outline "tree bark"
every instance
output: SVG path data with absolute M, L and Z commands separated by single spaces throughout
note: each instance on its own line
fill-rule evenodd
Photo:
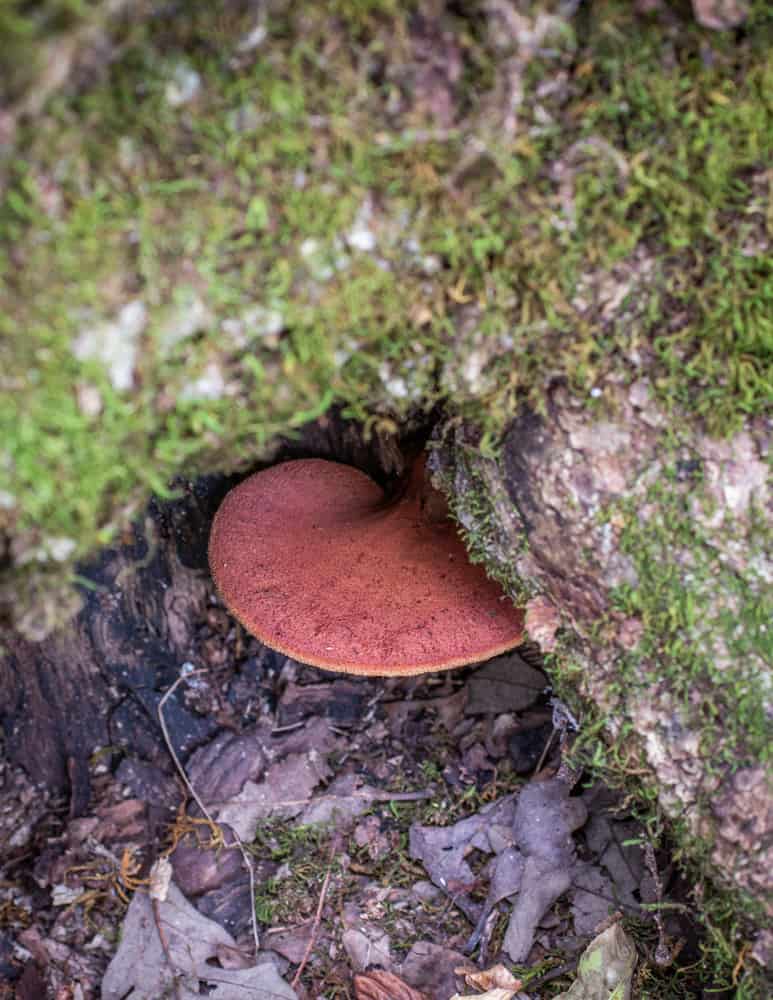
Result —
M 604 719 L 608 736 L 639 775 L 644 763 L 664 811 L 707 845 L 715 875 L 768 907 L 773 881 L 773 792 L 764 767 L 765 711 L 770 712 L 769 612 L 771 560 L 763 526 L 769 523 L 769 430 L 763 421 L 751 421 L 730 440 L 712 439 L 686 417 L 663 411 L 645 375 L 631 385 L 607 388 L 603 413 L 559 385 L 550 395 L 545 417 L 526 412 L 510 426 L 497 459 L 481 456 L 473 429 L 455 424 L 437 429 L 430 464 L 476 551 L 527 605 L 527 631 L 547 650 L 561 644 L 582 692 Z M 736 721 L 742 710 L 757 723 L 757 734 Z

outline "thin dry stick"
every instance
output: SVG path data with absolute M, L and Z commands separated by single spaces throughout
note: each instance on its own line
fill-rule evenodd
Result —
M 202 669 L 179 676 L 176 680 L 160 699 L 157 711 L 162 731 L 166 744 L 177 770 L 190 794 L 197 804 L 206 818 L 213 826 L 217 826 L 213 818 L 195 791 L 173 747 L 164 715 L 163 710 L 167 701 L 174 693 L 179 685 L 190 677 L 204 672 Z
M 154 897 L 151 901 L 152 910 L 159 938 L 165 957 L 173 976 L 173 989 L 176 1000 L 180 1000 L 179 983 L 177 977 L 177 969 L 173 961 L 161 920 L 158 901 Z
M 163 711 L 165 705 L 182 681 L 195 674 L 205 673 L 200 669 L 184 675 L 180 675 L 159 701 L 157 712 L 163 735 L 169 752 L 177 770 L 190 794 L 210 824 L 219 831 L 221 830 L 194 789 L 173 747 Z M 234 829 L 235 844 L 238 848 L 248 872 L 250 893 L 250 902 L 251 922 L 256 958 L 259 952 L 259 937 L 255 907 L 255 882 L 254 867 L 241 839 Z
M 538 774 L 544 764 L 557 732 L 561 734 L 561 753 L 563 753 L 568 728 L 579 731 L 579 724 L 565 704 L 556 698 L 551 698 L 550 703 L 552 707 L 552 721 L 553 729 L 536 766 L 534 774 Z
M 544 747 L 538 762 L 533 773 L 538 775 L 547 757 L 549 751 L 553 743 L 554 738 L 558 730 L 554 727 Z
M 653 847 L 651 841 L 647 840 L 644 845 L 644 853 L 646 865 L 654 884 L 657 906 L 653 911 L 654 918 L 658 933 L 658 943 L 655 954 L 655 963 L 661 967 L 666 967 L 672 964 L 673 959 L 671 951 L 668 945 L 662 914 L 660 910 L 662 903 L 662 895 L 663 891 L 662 884 Z
M 407 802 L 427 800 L 434 797 L 434 793 L 428 789 L 409 792 L 397 792 L 383 791 L 376 789 L 372 789 L 364 792 L 355 792 L 355 795 L 374 801 L 381 802 L 387 802 L 391 801 L 400 802 Z
M 322 912 L 331 876 L 333 857 L 337 848 L 337 838 L 334 838 L 331 848 L 331 856 L 321 890 L 309 940 L 300 964 L 291 983 L 291 988 L 295 989 L 304 970 L 309 958 L 315 942 L 319 927 Z

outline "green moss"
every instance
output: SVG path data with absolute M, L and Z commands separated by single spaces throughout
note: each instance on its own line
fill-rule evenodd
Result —
M 36 77 L 41 71 L 41 45 L 46 41 L 75 28 L 86 20 L 100 0 L 47 0 L 33 4 L 19 0 L 1 0 L 0 5 L 0 103 L 5 104 L 20 97 L 27 87 L 34 85 Z
M 696 913 L 704 931 L 695 981 L 704 987 L 732 990 L 737 999 L 764 995 L 764 974 L 757 964 L 744 960 L 751 939 L 766 920 L 760 901 L 727 880 L 720 882 L 714 853 L 712 806 L 716 794 L 711 780 L 725 781 L 733 771 L 770 762 L 769 726 L 759 678 L 773 658 L 769 627 L 772 609 L 769 588 L 755 566 L 771 551 L 770 527 L 760 512 L 752 512 L 752 524 L 738 531 L 738 545 L 733 546 L 735 526 L 725 521 L 718 552 L 716 526 L 707 527 L 703 517 L 713 513 L 711 499 L 701 481 L 700 464 L 666 447 L 661 476 L 641 495 L 613 504 L 601 516 L 623 525 L 620 547 L 630 558 L 637 583 L 617 588 L 612 595 L 614 609 L 643 623 L 643 635 L 634 649 L 616 661 L 612 675 L 604 680 L 603 699 L 595 703 L 579 695 L 588 659 L 578 659 L 564 641 L 548 663 L 556 694 L 567 701 L 582 722 L 572 753 L 576 765 L 625 796 L 627 807 L 643 824 L 653 844 L 667 847 L 690 885 L 695 886 Z M 695 765 L 704 779 L 689 813 L 705 818 L 698 830 L 689 817 L 664 813 L 660 800 L 663 789 L 653 776 L 641 738 L 627 711 L 638 697 L 659 698 L 665 694 L 681 717 L 679 724 L 700 737 Z M 640 985 L 645 994 L 681 996 L 682 978 L 650 967 Z M 601 643 L 606 622 L 597 623 Z
M 516 604 L 523 606 L 533 594 L 532 586 L 519 575 L 516 564 L 518 558 L 526 549 L 528 543 L 520 521 L 512 510 L 512 500 L 496 492 L 502 489 L 501 480 L 496 473 L 485 482 L 479 459 L 480 451 L 490 450 L 491 442 L 482 438 L 466 445 L 459 440 L 455 441 L 453 451 L 446 453 L 439 463 L 430 463 L 431 468 L 438 466 L 435 475 L 439 486 L 447 497 L 452 515 L 457 523 L 472 562 L 483 564 L 489 576 L 498 582 Z M 443 448 L 443 442 L 434 442 L 436 448 Z M 447 464 L 452 457 L 454 465 Z M 468 453 L 473 461 L 467 461 Z
M 702 754 L 719 773 L 770 759 L 770 743 L 765 707 L 759 691 L 760 671 L 773 661 L 773 640 L 769 628 L 773 613 L 770 589 L 753 570 L 756 560 L 771 550 L 773 540 L 767 520 L 758 512 L 756 526 L 738 538 L 744 572 L 717 549 L 695 512 L 696 503 L 706 509 L 709 504 L 694 481 L 686 492 L 678 462 L 666 467 L 664 476 L 641 500 L 628 499 L 615 507 L 626 520 L 620 547 L 633 561 L 637 584 L 619 587 L 612 596 L 617 609 L 642 621 L 643 638 L 621 666 L 627 691 L 644 690 L 656 683 L 666 685 L 703 736 Z M 723 545 L 729 550 L 732 527 L 723 530 Z M 758 549 L 749 550 L 749 537 Z
M 256 917 L 263 924 L 282 924 L 313 915 L 313 908 L 328 865 L 334 863 L 336 875 L 340 875 L 340 866 L 330 851 L 331 831 L 322 826 L 293 826 L 281 821 L 260 826 L 249 850 L 257 858 L 288 866 L 288 873 L 284 878 L 268 877 L 257 889 L 255 897 Z
M 755 28 L 740 42 L 684 24 L 678 33 L 636 18 L 628 4 L 604 3 L 551 38 L 552 53 L 533 59 L 524 72 L 525 93 L 516 134 L 509 140 L 496 124 L 497 58 L 474 16 L 447 19 L 465 67 L 467 117 L 458 128 L 421 134 L 422 118 L 398 83 L 387 84 L 369 66 L 386 65 L 394 78 L 412 62 L 410 10 L 390 2 L 274 15 L 259 58 L 224 59 L 250 23 L 238 12 L 220 16 L 196 5 L 189 17 L 140 28 L 106 82 L 72 98 L 58 99 L 19 143 L 0 213 L 4 370 L 11 374 L 2 413 L 16 533 L 73 538 L 83 554 L 114 530 L 119 514 L 184 467 L 192 472 L 249 461 L 271 437 L 336 401 L 357 417 L 400 416 L 449 396 L 452 409 L 480 424 L 484 441 L 494 441 L 523 398 L 540 407 L 546 383 L 561 376 L 586 389 L 612 372 L 631 370 L 631 348 L 655 353 L 661 396 L 726 431 L 763 407 L 770 394 L 771 261 L 761 242 L 769 231 L 764 166 L 771 156 L 771 62 L 763 6 L 755 7 Z M 115 391 L 99 362 L 77 361 L 70 347 L 79 330 L 110 319 L 131 299 L 142 299 L 150 316 L 139 346 L 134 392 Z M 159 348 L 162 323 L 182 286 L 206 304 L 207 322 L 170 353 Z M 227 342 L 221 327 L 257 303 L 282 314 L 283 336 Z M 609 319 L 580 301 L 589 283 L 616 279 L 630 277 L 631 295 Z M 184 109 L 170 106 L 165 89 L 180 64 L 199 74 L 200 90 Z M 216 365 L 224 388 L 218 398 L 180 399 L 183 388 L 209 366 Z M 342 240 L 364 209 L 378 241 L 378 256 L 345 247 Z M 89 418 L 72 390 L 81 382 L 97 388 L 103 409 Z M 642 258 L 657 262 L 643 280 L 636 273 Z M 459 325 L 460 313 L 475 304 L 476 321 Z M 470 161 L 467 151 L 474 135 L 481 153 Z M 420 263 L 435 254 L 430 274 Z
M 0 210 L 0 531 L 13 547 L 4 586 L 22 612 L 71 576 L 74 561 L 110 539 L 154 491 L 163 495 L 172 476 L 249 466 L 273 439 L 336 404 L 363 421 L 401 420 L 443 403 L 448 415 L 478 424 L 476 447 L 493 451 L 504 428 L 524 401 L 544 409 L 547 387 L 561 380 L 580 392 L 647 370 L 659 399 L 689 423 L 725 435 L 767 408 L 771 397 L 773 288 L 769 164 L 773 158 L 773 20 L 766 0 L 754 0 L 747 25 L 736 33 L 708 32 L 677 12 L 662 20 L 638 16 L 629 0 L 586 4 L 523 64 L 516 129 L 503 128 L 514 45 L 501 51 L 490 42 L 485 4 L 455 5 L 442 19 L 461 66 L 460 81 L 447 84 L 459 113 L 450 127 L 438 127 L 416 100 L 420 21 L 414 4 L 343 1 L 274 9 L 266 21 L 267 38 L 255 53 L 238 52 L 237 43 L 255 24 L 237 5 L 193 4 L 185 17 L 164 14 L 127 30 L 120 57 L 98 83 L 52 100 L 37 120 L 21 125 L 15 150 L 1 164 L 6 177 Z M 720 717 L 745 761 L 763 753 L 761 716 L 746 677 L 723 687 L 709 651 L 683 639 L 704 622 L 715 562 L 680 493 L 664 485 L 656 498 L 662 516 L 640 524 L 629 504 L 625 540 L 640 582 L 614 595 L 619 609 L 642 617 L 647 629 L 640 655 L 662 660 L 675 693 L 686 702 L 698 686 L 714 691 L 704 707 L 706 740 Z M 76 357 L 72 344 L 84 333 L 114 320 L 129 302 L 142 302 L 147 320 L 137 338 L 132 387 L 117 389 L 103 361 Z M 12 2 L 0 8 L 0 42 L 12 36 L 21 76 L 6 76 L 19 94 L 50 27 L 79 24 L 87 4 L 48 4 L 49 21 Z M 514 593 L 525 596 L 512 564 L 493 561 L 499 517 L 487 483 L 472 483 L 456 508 L 473 553 Z M 712 626 L 739 662 L 760 653 L 767 606 L 740 580 L 733 593 L 744 631 L 736 634 L 729 610 L 713 612 Z M 694 552 L 695 593 L 686 596 L 671 554 L 676 540 Z M 188 103 L 174 108 L 167 98 L 168 83 L 187 71 L 198 73 L 199 88 Z M 377 238 L 374 252 L 347 245 L 346 234 L 362 223 Z M 619 684 L 636 679 L 639 653 L 626 664 Z M 184 316 L 200 317 L 183 335 Z

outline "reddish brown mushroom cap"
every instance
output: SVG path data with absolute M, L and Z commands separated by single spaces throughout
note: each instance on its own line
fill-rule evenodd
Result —
M 322 459 L 289 461 L 253 475 L 229 493 L 216 514 L 209 542 L 210 567 L 218 590 L 230 610 L 252 634 L 271 647 L 305 663 L 331 669 L 370 675 L 412 674 L 464 665 L 500 654 L 523 641 L 523 615 L 479 567 L 472 565 L 452 522 L 433 523 L 422 516 L 420 497 L 415 489 L 396 502 L 386 503 L 382 489 L 367 475 L 351 467 Z

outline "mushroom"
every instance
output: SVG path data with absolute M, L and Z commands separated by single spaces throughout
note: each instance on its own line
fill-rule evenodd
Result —
M 216 587 L 228 608 L 246 629 L 265 644 L 300 661 L 328 669 L 368 675 L 406 675 L 451 668 L 491 658 L 523 642 L 524 616 L 479 566 L 471 564 L 454 524 L 428 498 L 424 483 L 424 461 L 416 463 L 411 480 L 401 494 L 390 499 L 373 479 L 351 466 L 320 459 L 291 460 L 252 475 L 227 494 L 214 519 L 209 545 L 209 560 Z

